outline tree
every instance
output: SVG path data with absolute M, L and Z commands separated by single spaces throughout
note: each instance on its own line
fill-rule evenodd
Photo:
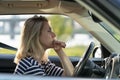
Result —
M 53 15 L 55 16 L 50 16 L 49 19 L 53 29 L 56 34 L 57 38 L 61 40 L 65 40 L 69 37 L 71 36 L 73 28 L 72 25 L 72 20 L 67 18 L 68 17 L 57 15 Z

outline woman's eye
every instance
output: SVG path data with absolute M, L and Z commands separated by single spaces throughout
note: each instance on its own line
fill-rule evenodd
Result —
M 53 32 L 50 30 L 48 30 L 48 32 Z

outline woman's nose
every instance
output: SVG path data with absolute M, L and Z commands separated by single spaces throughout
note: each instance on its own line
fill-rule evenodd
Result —
M 54 39 L 56 36 L 56 35 L 53 31 L 52 36 Z

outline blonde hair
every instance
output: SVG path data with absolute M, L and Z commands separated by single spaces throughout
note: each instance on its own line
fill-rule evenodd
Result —
M 19 47 L 15 57 L 14 61 L 16 64 L 23 58 L 31 56 L 37 60 L 39 62 L 41 62 L 41 59 L 45 59 L 43 57 L 47 58 L 44 50 L 41 44 L 39 39 L 41 34 L 41 31 L 44 26 L 44 22 L 48 21 L 45 17 L 41 16 L 40 17 L 36 16 L 35 16 L 31 18 L 30 18 L 25 21 L 23 29 L 21 33 L 21 40 L 20 47 Z

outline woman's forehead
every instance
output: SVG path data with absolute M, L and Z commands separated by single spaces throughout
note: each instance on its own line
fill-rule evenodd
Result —
M 44 22 L 44 28 L 49 29 L 51 29 L 51 27 L 49 23 L 48 22 Z

